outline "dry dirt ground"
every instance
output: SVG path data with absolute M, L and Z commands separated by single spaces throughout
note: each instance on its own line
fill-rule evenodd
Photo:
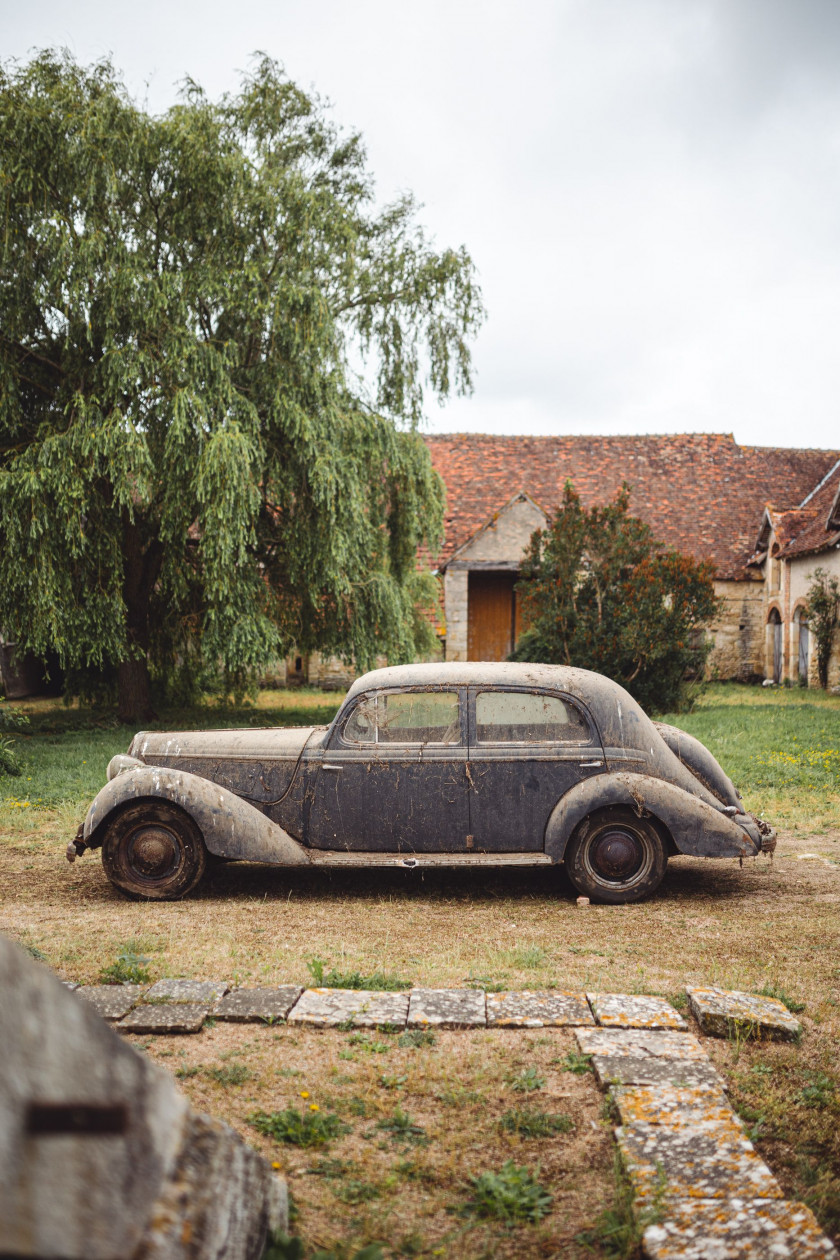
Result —
M 63 858 L 71 821 L 57 812 L 20 818 L 4 837 L 0 929 L 40 953 L 64 978 L 92 982 L 128 942 L 148 957 L 151 976 L 184 975 L 248 984 L 310 981 L 307 962 L 318 958 L 342 971 L 389 972 L 417 984 L 662 993 L 681 1005 L 685 984 L 713 984 L 756 991 L 767 987 L 804 1006 L 800 1046 L 716 1043 L 712 1051 L 759 1146 L 789 1195 L 808 1200 L 835 1239 L 840 1231 L 840 1074 L 837 1049 L 840 1018 L 840 832 L 806 836 L 782 833 L 775 858 L 739 862 L 674 859 L 658 896 L 640 906 L 579 908 L 562 872 L 447 873 L 393 872 L 289 872 L 243 865 L 222 865 L 192 899 L 159 905 L 126 901 L 105 881 L 98 856 L 89 854 L 71 867 Z M 193 1102 L 230 1122 L 287 1172 L 301 1214 L 295 1226 L 310 1247 L 384 1240 L 393 1255 L 549 1257 L 593 1254 L 577 1239 L 614 1197 L 611 1129 L 593 1078 L 563 1070 L 572 1035 L 554 1030 L 442 1032 L 431 1046 L 401 1046 L 396 1035 L 219 1025 L 195 1037 L 139 1039 L 150 1055 L 178 1073 Z M 508 1229 L 464 1215 L 469 1174 L 498 1170 L 507 1158 L 529 1166 L 554 1195 L 554 1210 L 539 1224 Z M 277 1111 L 291 1105 L 336 1113 L 352 1130 L 315 1151 L 276 1144 L 258 1134 L 247 1118 L 256 1110 Z M 524 1107 L 568 1116 L 575 1127 L 557 1137 L 525 1139 L 499 1128 L 504 1113 Z M 423 1132 L 400 1136 L 386 1126 L 400 1107 Z M 532 1090 L 515 1090 L 515 1080 L 528 1067 L 542 1083 Z

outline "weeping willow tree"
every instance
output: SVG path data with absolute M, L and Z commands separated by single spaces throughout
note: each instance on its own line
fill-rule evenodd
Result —
M 114 673 L 122 718 L 140 719 L 151 711 L 150 672 L 218 663 L 230 677 L 253 671 L 291 646 L 335 652 L 365 667 L 379 651 L 404 660 L 422 647 L 425 623 L 416 608 L 431 596 L 430 577 L 416 572 L 417 547 L 438 545 L 444 490 L 417 430 L 426 392 L 440 398 L 472 388 L 469 343 L 484 314 L 467 251 L 434 249 L 426 239 L 410 196 L 377 210 L 360 136 L 339 132 L 318 100 L 305 94 L 269 59 L 258 60 L 237 93 L 214 101 L 189 81 L 173 109 L 155 117 L 132 100 L 109 61 L 81 67 L 67 54 L 44 52 L 26 64 L 10 63 L 0 70 L 0 187 L 2 198 L 0 297 L 0 623 L 24 652 L 57 652 L 64 669 Z

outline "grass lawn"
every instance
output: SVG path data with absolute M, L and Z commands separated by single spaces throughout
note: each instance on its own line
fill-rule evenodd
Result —
M 777 856 L 739 862 L 674 858 L 658 896 L 640 906 L 579 908 L 562 872 L 287 871 L 233 864 L 217 870 L 192 898 L 173 905 L 123 900 L 105 880 L 96 854 L 68 866 L 62 854 L 115 752 L 124 751 L 134 731 L 109 724 L 108 716 L 42 701 L 28 706 L 33 728 L 17 742 L 26 769 L 20 779 L 0 779 L 0 843 L 3 853 L 0 928 L 37 951 L 64 977 L 92 982 L 130 940 L 152 974 L 216 977 L 247 984 L 309 980 L 313 958 L 343 970 L 388 971 L 414 983 L 663 993 L 678 1001 L 685 984 L 713 983 L 756 991 L 766 987 L 802 1005 L 805 1034 L 799 1046 L 714 1043 L 713 1053 L 762 1152 L 789 1195 L 808 1201 L 834 1238 L 840 1235 L 840 1081 L 837 1051 L 840 1009 L 840 698 L 817 693 L 720 685 L 711 688 L 692 714 L 670 719 L 704 740 L 740 788 L 750 809 L 765 815 L 781 831 Z M 613 1196 L 611 1136 L 592 1077 L 562 1069 L 572 1039 L 561 1031 L 440 1033 L 433 1045 L 401 1045 L 397 1036 L 218 1026 L 196 1038 L 158 1038 L 144 1044 L 151 1055 L 175 1070 L 195 1103 L 226 1119 L 288 1171 L 301 1214 L 296 1227 L 310 1246 L 384 1239 L 393 1255 L 534 1256 L 592 1254 L 575 1240 Z M 554 1196 L 553 1209 L 537 1224 L 507 1225 L 471 1214 L 469 1174 L 497 1173 L 508 1159 L 529 1167 Z M 162 714 L 161 727 L 328 722 L 340 697 L 298 691 L 262 693 L 255 708 Z M 314 1105 L 351 1127 L 318 1148 L 302 1148 L 259 1134 L 247 1117 Z M 508 1112 L 567 1115 L 573 1127 L 549 1137 L 529 1136 L 540 1119 L 502 1124 Z M 543 1084 L 523 1093 L 512 1084 L 530 1066 Z

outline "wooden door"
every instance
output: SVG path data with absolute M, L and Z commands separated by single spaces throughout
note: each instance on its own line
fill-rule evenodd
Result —
M 516 604 L 514 586 L 518 579 L 518 574 L 510 572 L 491 572 L 473 571 L 469 573 L 468 598 L 468 659 L 480 661 L 503 661 L 508 657 L 514 645 L 516 628 Z

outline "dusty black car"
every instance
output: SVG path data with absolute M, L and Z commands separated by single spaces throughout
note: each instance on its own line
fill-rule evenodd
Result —
M 67 855 L 71 860 L 89 848 L 101 847 L 104 869 L 115 886 L 130 894 L 157 899 L 178 899 L 199 884 L 210 856 L 287 866 L 549 866 L 563 862 L 578 891 L 608 903 L 638 900 L 658 888 L 670 854 L 716 857 L 753 856 L 776 845 L 772 829 L 743 810 L 738 792 L 703 744 L 673 727 L 653 723 L 625 690 L 603 676 L 572 668 L 528 664 L 448 663 L 395 667 L 374 671 L 356 680 L 329 727 L 154 733 L 142 732 L 108 765 L 108 783 L 96 797 Z

